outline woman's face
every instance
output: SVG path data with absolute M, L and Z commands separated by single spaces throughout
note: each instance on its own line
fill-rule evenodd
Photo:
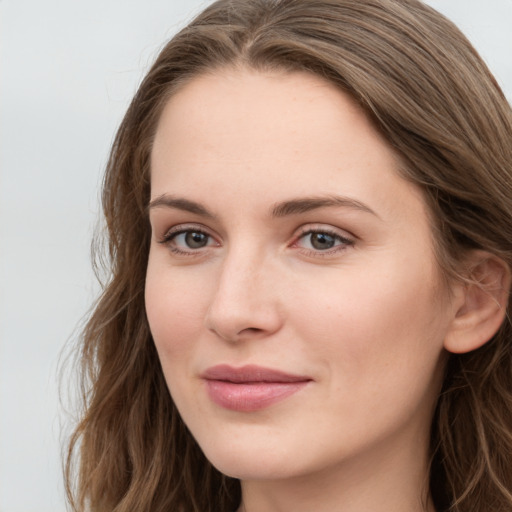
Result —
M 147 273 L 146 302 L 148 319 L 171 395 L 185 422 L 206 455 L 221 472 L 243 479 L 282 478 L 307 475 L 351 462 L 393 460 L 425 463 L 431 415 L 441 381 L 443 341 L 454 315 L 435 262 L 426 207 L 418 190 L 398 175 L 399 160 L 354 102 L 333 86 L 310 74 L 223 70 L 194 79 L 170 99 L 161 117 L 152 151 L 150 220 L 153 232 Z

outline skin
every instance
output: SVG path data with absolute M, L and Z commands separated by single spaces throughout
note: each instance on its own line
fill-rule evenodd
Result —
M 450 330 L 458 308 L 443 285 L 433 254 L 432 234 L 422 193 L 398 175 L 399 160 L 352 99 L 318 77 L 303 73 L 265 73 L 239 69 L 221 70 L 195 78 L 172 97 L 164 109 L 156 134 L 152 155 L 150 219 L 153 233 L 146 281 L 146 306 L 149 323 L 170 391 L 182 417 L 210 461 L 223 473 L 242 480 L 243 503 L 240 510 L 251 512 L 303 511 L 330 512 L 409 512 L 434 510 L 428 498 L 428 439 L 433 408 L 440 388 L 445 352 L 442 345 Z M 298 392 L 261 410 L 249 412 L 230 411 L 212 402 L 200 374 L 217 363 L 238 366 L 254 364 L 308 377 L 312 380 Z M 330 198 L 335 195 L 346 199 L 342 203 L 271 215 L 277 204 L 307 198 Z M 200 231 L 204 246 L 190 246 L 191 233 Z M 327 232 L 333 247 L 315 244 Z M 181 198 L 200 206 L 192 209 L 189 203 L 168 200 Z

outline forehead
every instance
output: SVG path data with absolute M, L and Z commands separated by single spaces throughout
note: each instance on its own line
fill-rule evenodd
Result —
M 227 143 L 231 145 L 239 141 L 246 147 L 251 142 L 270 142 L 274 141 L 296 143 L 299 136 L 311 140 L 311 132 L 320 128 L 323 132 L 343 129 L 343 133 L 337 133 L 345 139 L 351 136 L 352 129 L 344 130 L 345 121 L 358 125 L 358 131 L 364 130 L 367 137 L 380 139 L 362 111 L 353 100 L 328 81 L 310 73 L 277 71 L 261 72 L 248 69 L 236 69 L 228 68 L 218 70 L 196 77 L 179 89 L 170 99 L 164 109 L 157 129 L 156 150 L 160 140 L 184 136 L 198 138 L 202 135 L 215 136 L 217 143 L 223 142 L 224 137 L 228 138 Z M 387 146 L 381 138 L 381 145 Z M 172 130 L 179 126 L 179 130 Z
M 398 175 L 399 158 L 382 137 L 362 110 L 351 97 L 320 77 L 304 72 L 260 72 L 244 69 L 215 71 L 195 78 L 173 95 L 164 108 L 156 133 L 152 154 L 152 197 L 177 190 L 181 193 L 192 194 L 197 199 L 217 193 L 225 198 L 251 190 L 250 201 L 280 201 L 282 195 L 333 194 L 357 195 L 364 201 L 389 197 L 380 207 L 391 210 L 408 194 L 412 194 L 414 201 L 422 203 L 419 192 Z

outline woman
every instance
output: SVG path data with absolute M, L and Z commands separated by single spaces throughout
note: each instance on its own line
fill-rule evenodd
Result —
M 111 278 L 84 331 L 82 361 L 86 390 L 84 415 L 72 439 L 68 469 L 69 494 L 75 510 L 112 511 L 396 511 L 512 511 L 512 352 L 508 305 L 512 256 L 512 113 L 498 85 L 471 46 L 451 23 L 417 0 L 221 0 L 213 4 L 167 44 L 138 90 L 115 139 L 104 183 L 103 202 L 108 231 Z M 74 455 L 78 459 L 76 487 L 72 484 Z

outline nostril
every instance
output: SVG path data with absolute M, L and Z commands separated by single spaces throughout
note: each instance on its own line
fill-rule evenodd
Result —
M 250 327 L 252 328 L 246 328 L 239 332 L 241 333 L 238 334 L 249 333 L 257 333 L 262 332 L 262 329 L 258 328 L 254 328 Z

